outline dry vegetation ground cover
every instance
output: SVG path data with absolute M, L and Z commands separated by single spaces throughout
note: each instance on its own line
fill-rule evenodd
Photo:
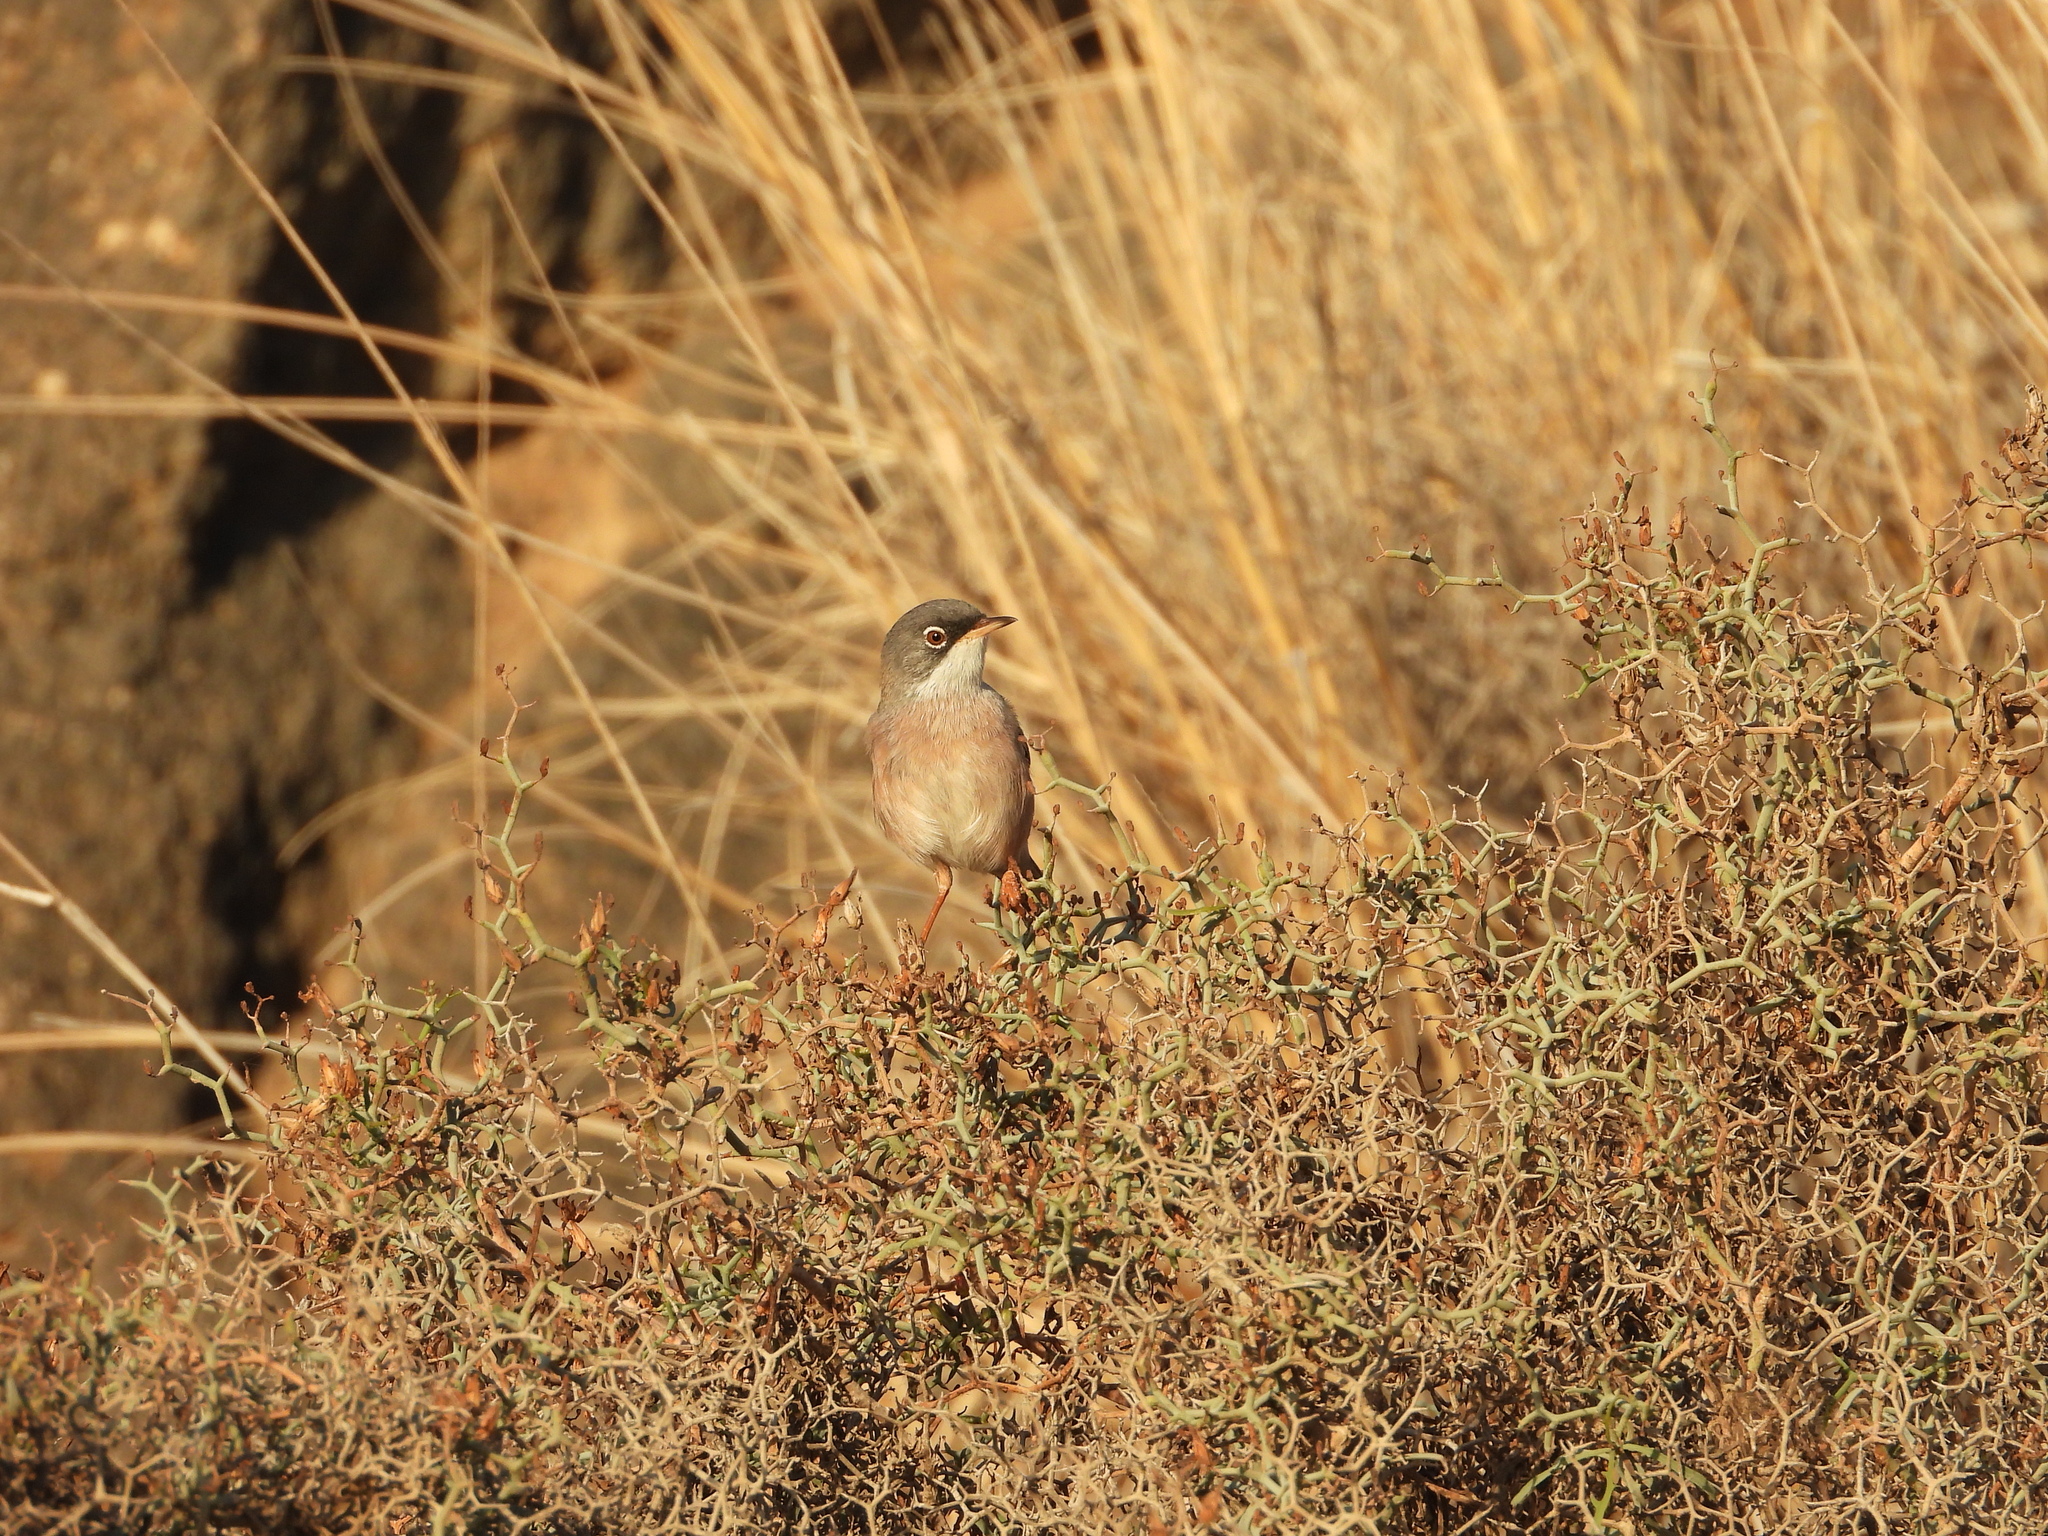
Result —
M 1860 547 L 1811 504 L 1765 527 L 1741 509 L 1734 454 L 1714 511 L 1662 525 L 1632 502 L 1633 475 L 1579 521 L 1562 586 L 1512 600 L 1568 615 L 1612 732 L 1568 759 L 1572 788 L 1523 829 L 1432 810 L 1392 784 L 1302 863 L 1228 829 L 1148 855 L 1110 797 L 1045 770 L 1051 789 L 1121 851 L 1091 871 L 1056 820 L 1036 907 L 990 962 L 887 964 L 851 938 L 838 896 L 757 930 L 746 962 L 708 989 L 592 911 L 571 941 L 549 941 L 532 914 L 543 849 L 518 825 L 539 775 L 512 729 L 487 746 L 512 782 L 501 822 L 476 836 L 496 973 L 486 988 L 398 997 L 362 969 L 269 1044 L 292 1086 L 258 1112 L 211 1078 L 242 1154 L 156 1175 L 155 1257 L 122 1288 L 31 1276 L 0 1290 L 0 1493 L 14 1529 L 757 1531 L 2036 1531 L 2045 1511 L 2042 1059 L 2048 1031 L 2038 947 L 2011 919 L 2028 849 L 2017 798 L 2043 756 L 2044 698 L 1981 558 L 2039 532 L 2048 498 L 2048 414 L 2038 404 L 1995 479 L 1928 532 L 1917 580 L 1818 608 L 1776 578 L 1801 537 Z M 1950 613 L 1981 605 L 2012 631 L 1997 666 L 1947 659 Z M 567 1041 L 544 1039 L 534 1011 L 566 983 L 581 1020 Z
M 612 53 L 567 59 L 513 5 L 357 0 L 462 55 L 461 75 L 378 59 L 297 59 L 361 92 L 447 91 L 591 122 L 674 263 L 660 291 L 564 291 L 509 212 L 474 249 L 418 226 L 449 283 L 512 270 L 554 324 L 531 349 L 481 306 L 444 337 L 373 330 L 348 313 L 269 318 L 431 360 L 428 400 L 235 399 L 200 379 L 156 409 L 241 412 L 366 479 L 469 552 L 476 695 L 437 713 L 363 678 L 432 745 L 418 775 L 333 806 L 285 854 L 327 841 L 359 913 L 291 1027 L 244 1045 L 254 1095 L 208 1071 L 241 1138 L 188 1171 L 154 1170 L 149 1260 L 129 1279 L 65 1268 L 0 1286 L 0 1496 L 18 1529 L 902 1531 L 2027 1531 L 2042 1528 L 2039 1061 L 2048 889 L 2029 777 L 2040 755 L 2036 547 L 2048 481 L 2038 409 L 1957 498 L 2048 367 L 2048 35 L 2037 7 L 1789 3 L 1109 3 L 1062 27 L 1028 6 L 941 7 L 919 47 L 880 45 L 889 88 L 851 89 L 811 8 L 591 0 Z M 877 844 L 856 744 L 880 624 L 938 589 L 1027 617 L 997 679 L 1049 738 L 1057 856 L 1026 928 L 973 930 L 961 902 L 922 971 L 898 970 L 906 874 Z M 398 475 L 353 456 L 330 423 L 374 409 L 416 427 L 426 467 Z M 540 705 L 495 746 L 517 811 L 474 749 L 501 659 Z M 1713 353 L 1741 364 L 1719 401 L 1728 435 L 1805 460 L 1733 459 L 1697 424 Z M 517 386 L 520 441 L 468 456 L 454 430 Z M 859 863 L 871 872 L 836 918 L 796 894 Z M 489 868 L 448 837 L 449 794 L 464 796 Z M 69 296 L 146 315 L 148 294 Z M 1582 516 L 1613 448 L 1630 463 Z M 1560 650 L 1586 685 L 1560 706 Z M 1560 712 L 1587 746 L 1553 753 Z

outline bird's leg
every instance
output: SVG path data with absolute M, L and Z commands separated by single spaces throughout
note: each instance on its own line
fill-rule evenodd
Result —
M 943 863 L 934 863 L 933 868 L 937 884 L 937 894 L 919 935 L 919 948 L 924 947 L 939 914 L 949 895 L 953 882 L 953 873 L 950 867 Z

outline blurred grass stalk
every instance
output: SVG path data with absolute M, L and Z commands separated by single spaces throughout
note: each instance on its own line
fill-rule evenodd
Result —
M 892 920 L 913 880 L 871 827 L 859 742 L 879 630 L 914 599 L 954 591 L 1026 619 L 992 669 L 1076 779 L 1118 778 L 1146 845 L 1246 820 L 1300 856 L 1309 819 L 1353 816 L 1367 765 L 1527 809 L 1550 794 L 1569 625 L 1548 646 L 1480 600 L 1424 600 L 1378 549 L 1427 539 L 1446 564 L 1541 580 L 1610 449 L 1657 467 L 1651 507 L 1711 484 L 1718 461 L 1681 406 L 1718 360 L 1740 364 L 1721 398 L 1729 436 L 1805 459 L 1834 521 L 1896 551 L 2023 411 L 2022 385 L 2047 376 L 2048 16 L 2024 1 L 1936 9 L 1903 1 L 1101 0 L 1088 23 L 1050 27 L 1027 0 L 954 0 L 939 80 L 894 63 L 888 89 L 853 91 L 805 0 L 597 0 L 620 61 L 603 77 L 555 55 L 513 6 L 348 0 L 485 61 L 434 86 L 569 103 L 606 133 L 672 244 L 678 288 L 639 297 L 544 291 L 574 342 L 623 349 L 633 365 L 614 379 L 512 355 L 487 313 L 446 338 L 380 336 L 439 356 L 443 401 L 477 401 L 482 363 L 535 389 L 611 488 L 579 487 L 627 525 L 554 537 L 499 521 L 443 445 L 446 494 L 358 467 L 471 544 L 573 665 L 602 666 L 586 709 L 553 713 L 556 811 L 645 863 L 651 887 L 621 907 L 648 920 L 670 882 L 694 914 L 686 958 L 716 961 L 732 907 L 857 863 L 878 879 Z M 436 821 L 471 770 L 467 701 L 442 724 L 446 764 L 359 806 Z M 687 652 L 616 616 L 641 600 L 693 609 L 705 638 Z M 771 239 L 770 281 L 709 210 L 736 193 Z M 345 459 L 308 401 L 251 405 L 314 451 Z M 2015 615 L 2043 588 L 2014 544 L 1983 570 Z M 683 447 L 717 491 L 669 483 L 633 455 L 648 440 Z M 1818 603 L 1850 596 L 1851 564 L 1819 545 L 1800 568 Z M 680 781 L 664 734 L 688 726 L 710 744 Z M 2019 918 L 2048 930 L 2048 883 L 2037 857 Z M 470 877 L 454 867 L 406 890 L 451 902 Z M 336 57 L 300 64 L 370 80 L 380 66 Z M 519 684 L 559 702 L 565 685 L 542 666 Z M 429 440 L 459 408 L 447 403 L 414 412 Z

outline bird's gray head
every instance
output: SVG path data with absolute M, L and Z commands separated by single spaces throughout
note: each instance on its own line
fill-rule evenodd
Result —
M 935 599 L 917 605 L 901 616 L 888 631 L 881 649 L 882 694 L 885 699 L 974 687 L 980 684 L 986 636 L 1015 621 L 1009 616 L 989 616 L 971 604 L 957 599 Z

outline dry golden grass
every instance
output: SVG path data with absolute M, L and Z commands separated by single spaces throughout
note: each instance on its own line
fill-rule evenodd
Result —
M 855 730 L 870 703 L 875 636 L 912 599 L 955 590 L 1027 621 L 996 654 L 996 677 L 1085 778 L 1119 775 L 1142 833 L 1247 820 L 1296 848 L 1310 817 L 1353 814 L 1366 764 L 1528 805 L 1545 792 L 1564 650 L 1499 625 L 1489 604 L 1425 603 L 1376 550 L 1425 538 L 1453 565 L 1545 570 L 1610 449 L 1656 466 L 1651 505 L 1701 482 L 1712 453 L 1682 408 L 1715 357 L 1740 365 L 1723 407 L 1734 435 L 1816 463 L 1819 494 L 1840 522 L 1907 538 L 1910 505 L 1941 506 L 2048 366 L 2041 101 L 2048 97 L 2048 35 L 2035 8 L 1706 4 L 1438 3 L 1109 4 L 1097 7 L 1090 64 L 1020 7 L 964 6 L 950 35 L 951 73 L 856 97 L 837 76 L 808 7 L 604 3 L 626 65 L 598 80 L 551 56 L 510 14 L 383 0 L 368 7 L 494 59 L 498 89 L 572 97 L 643 171 L 682 280 L 665 296 L 556 296 L 572 333 L 635 359 L 624 388 L 492 354 L 553 402 L 558 420 L 512 451 L 556 465 L 537 538 L 493 528 L 517 469 L 448 463 L 449 497 L 410 493 L 494 570 L 491 611 L 514 616 L 478 659 L 533 657 L 524 685 L 551 700 L 564 811 L 631 853 L 650 888 L 627 898 L 653 929 L 693 928 L 693 959 L 711 960 L 744 900 L 858 863 L 891 917 L 919 882 L 872 830 Z M 706 199 L 734 189 L 760 212 L 780 276 L 749 284 Z M 438 836 L 447 785 L 471 774 L 461 728 L 430 794 Z M 474 397 L 474 348 L 446 348 L 446 399 Z M 1841 568 L 1807 571 L 1822 596 L 1842 595 Z M 697 615 L 687 626 L 645 616 L 666 603 Z M 2032 577 L 2013 572 L 2009 601 L 2031 605 Z

